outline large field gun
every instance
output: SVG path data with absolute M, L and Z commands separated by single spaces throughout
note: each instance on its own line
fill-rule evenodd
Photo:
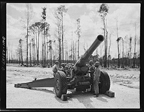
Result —
M 91 90 L 92 84 L 93 86 L 92 76 L 89 71 L 89 68 L 86 63 L 87 63 L 89 58 L 92 54 L 94 51 L 100 44 L 104 39 L 105 38 L 101 35 L 98 35 L 94 42 L 92 44 L 89 48 L 77 61 L 72 67 L 68 67 L 68 69 L 66 69 L 60 70 L 55 73 L 55 77 L 53 78 L 48 78 L 39 80 L 35 80 L 31 82 L 23 83 L 19 84 L 15 84 L 15 87 L 30 88 L 28 89 L 35 87 L 54 87 L 55 93 L 55 95 L 60 98 L 66 96 L 68 88 L 69 89 L 76 89 L 76 91 L 84 91 Z M 99 83 L 99 90 L 100 94 L 105 94 L 105 93 L 109 94 L 110 84 L 110 79 L 107 73 L 103 71 L 101 71 Z
M 74 65 L 74 66 L 69 69 L 69 75 L 68 72 L 66 70 L 60 71 L 57 72 L 55 76 L 55 83 L 54 87 L 55 89 L 55 93 L 57 97 L 61 97 L 62 95 L 67 93 L 67 89 L 75 89 L 76 87 L 76 91 L 85 91 L 89 89 L 91 89 L 93 83 L 92 78 L 89 72 L 89 67 L 85 64 L 87 63 L 89 58 L 92 54 L 94 51 L 100 44 L 104 39 L 105 38 L 101 35 L 98 35 L 94 42 L 92 44 L 89 48 L 78 60 Z M 110 79 L 107 73 L 102 71 L 101 72 L 99 86 L 100 93 L 104 94 L 105 93 L 109 90 L 110 86 Z

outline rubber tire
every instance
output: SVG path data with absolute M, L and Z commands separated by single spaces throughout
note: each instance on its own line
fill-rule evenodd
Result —
M 110 88 L 110 78 L 108 74 L 106 72 L 102 71 L 101 72 L 100 78 L 99 89 L 99 93 L 101 94 L 105 94 L 107 90 L 108 91 Z
M 56 96 L 60 98 L 62 95 L 62 94 L 66 94 L 67 92 L 67 81 L 66 74 L 62 71 L 58 71 L 55 75 L 55 79 L 54 77 L 55 81 L 55 85 L 54 88 Z M 56 85 L 57 81 L 59 81 L 59 90 L 55 89 L 57 88 Z

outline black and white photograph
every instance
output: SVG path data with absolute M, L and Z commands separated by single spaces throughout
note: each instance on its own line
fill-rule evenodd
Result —
M 141 3 L 6 3 L 6 108 L 9 109 L 74 109 L 140 109 L 140 41 L 141 19 Z

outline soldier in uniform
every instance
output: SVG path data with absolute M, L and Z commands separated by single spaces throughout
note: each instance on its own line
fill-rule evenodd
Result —
M 91 61 L 90 59 L 89 63 L 88 67 L 89 65 L 89 70 L 91 78 L 92 82 L 93 80 L 93 74 L 95 70 L 95 66 L 93 65 L 94 63 L 92 59 Z M 91 92 L 94 92 L 93 85 L 93 83 L 91 87 Z
M 97 98 L 99 94 L 99 80 L 100 74 L 99 63 L 100 62 L 96 61 L 95 66 L 95 70 L 93 78 L 93 85 L 94 93 L 96 96 Z
M 61 66 L 61 70 L 64 71 L 65 69 L 66 64 L 64 63 L 62 63 Z
M 53 74 L 55 78 L 55 74 L 59 69 L 59 62 L 57 60 L 52 68 Z
M 93 60 L 90 60 L 89 63 L 89 69 L 91 73 L 95 73 L 94 72 L 95 69 Z

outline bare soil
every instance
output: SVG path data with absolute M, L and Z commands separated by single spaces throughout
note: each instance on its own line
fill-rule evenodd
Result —
M 23 67 L 16 65 L 7 65 L 6 70 L 6 107 L 9 108 L 48 108 L 46 109 L 53 108 L 103 108 L 140 108 L 140 97 L 139 82 L 140 72 L 138 69 L 122 70 L 115 70 L 101 69 L 105 71 L 110 75 L 111 85 L 110 90 L 114 92 L 115 92 L 115 97 L 111 98 L 107 96 L 102 94 L 97 97 L 88 92 L 86 93 L 76 92 L 73 90 L 68 90 L 68 99 L 67 101 L 63 101 L 55 96 L 54 92 L 52 87 L 44 87 L 32 89 L 16 88 L 15 89 L 14 84 L 28 82 L 34 80 L 35 78 L 40 79 L 49 78 L 53 77 L 52 74 L 52 70 L 51 68 L 31 67 Z

